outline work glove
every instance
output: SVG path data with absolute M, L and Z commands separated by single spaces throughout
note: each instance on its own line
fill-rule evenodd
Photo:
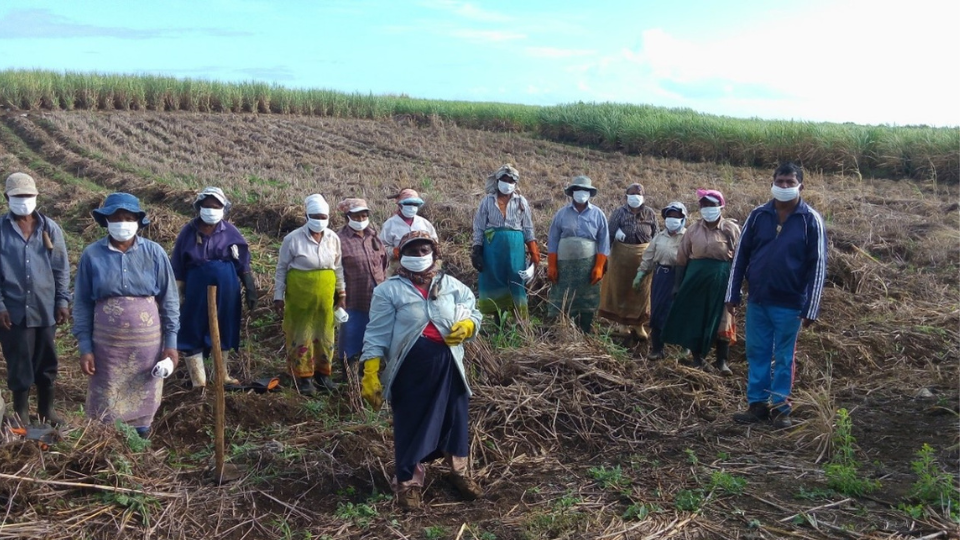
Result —
M 471 263 L 474 269 L 478 272 L 483 272 L 483 245 L 472 245 L 471 259 Z
M 379 371 L 381 359 L 378 357 L 366 360 L 363 364 L 363 375 L 361 383 L 361 396 L 371 407 L 375 411 L 379 411 L 383 405 L 382 388 L 379 377 Z
M 538 266 L 540 263 L 540 256 L 539 247 L 536 240 L 532 240 L 526 243 L 527 251 L 528 251 L 531 263 L 535 266 Z
M 624 242 L 626 239 L 626 234 L 621 230 L 623 229 L 618 228 L 615 234 L 615 239 L 620 242 Z
M 525 284 L 532 280 L 535 272 L 535 268 L 536 268 L 535 264 L 531 263 L 527 268 L 518 272 L 519 276 Z
M 640 290 L 642 281 L 646 275 L 646 272 L 642 271 L 638 271 L 633 281 L 632 285 L 635 290 Z
M 548 265 L 547 276 L 550 281 L 554 283 L 557 283 L 559 277 L 558 264 L 558 258 L 557 253 L 548 253 Z
M 245 289 L 245 297 L 247 310 L 252 312 L 256 307 L 257 304 L 258 294 L 254 277 L 252 273 L 249 272 L 242 274 L 241 279 Z
M 606 261 L 607 261 L 607 256 L 602 254 L 597 253 L 594 266 L 591 272 L 591 279 L 590 284 L 593 285 L 597 284 L 602 278 L 604 274 Z
M 473 335 L 475 330 L 475 324 L 472 319 L 465 319 L 458 322 L 454 323 L 449 334 L 444 338 L 444 342 L 449 346 L 454 346 L 462 344 L 467 339 Z

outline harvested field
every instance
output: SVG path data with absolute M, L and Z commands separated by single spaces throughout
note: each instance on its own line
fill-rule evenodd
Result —
M 745 405 L 745 367 L 742 340 L 732 348 L 733 379 L 678 366 L 679 350 L 661 362 L 647 361 L 645 344 L 637 346 L 610 329 L 586 338 L 564 323 L 492 327 L 467 350 L 475 397 L 471 403 L 471 458 L 487 496 L 474 503 L 462 503 L 435 466 L 430 472 L 423 511 L 401 513 L 388 494 L 393 456 L 389 413 L 372 414 L 360 408 L 357 390 L 308 400 L 289 390 L 263 395 L 227 394 L 228 459 L 245 470 L 242 481 L 218 488 L 204 479 L 212 454 L 212 392 L 186 389 L 183 368 L 168 381 L 150 448 L 139 450 L 113 427 L 90 424 L 81 417 L 86 385 L 69 332 L 61 329 L 62 373 L 60 408 L 70 419 L 61 441 L 43 452 L 33 442 L 9 441 L 0 446 L 0 538 L 439 538 L 458 539 L 861 538 L 865 539 L 952 538 L 957 534 L 956 510 L 928 504 L 911 513 L 915 454 L 927 442 L 939 464 L 957 484 L 960 329 L 960 217 L 957 186 L 807 172 L 804 195 L 826 218 L 831 255 L 821 323 L 801 334 L 797 359 L 797 427 L 785 433 L 733 424 L 729 415 Z M 438 121 L 419 123 L 270 115 L 74 111 L 0 115 L 0 172 L 27 171 L 39 181 L 41 209 L 63 224 L 74 264 L 83 246 L 101 235 L 88 213 L 113 189 L 139 195 L 154 222 L 144 233 L 168 247 L 191 214 L 192 194 L 206 185 L 221 185 L 235 203 L 231 217 L 254 246 L 254 268 L 263 293 L 258 310 L 245 320 L 242 376 L 253 377 L 283 372 L 281 329 L 269 306 L 278 242 L 301 222 L 303 196 L 321 191 L 332 203 L 347 195 L 364 195 L 374 206 L 372 220 L 381 223 L 393 209 L 386 197 L 401 187 L 416 187 L 428 202 L 422 212 L 439 230 L 449 271 L 471 286 L 477 278 L 469 263 L 469 228 L 487 174 L 508 161 L 521 171 L 520 189 L 532 203 L 541 245 L 552 215 L 564 201 L 561 188 L 576 174 L 588 174 L 601 189 L 595 203 L 609 213 L 620 204 L 623 187 L 635 181 L 645 184 L 648 204 L 658 207 L 677 198 L 692 206 L 696 187 L 720 188 L 728 198 L 727 216 L 740 219 L 769 197 L 769 171 L 604 152 L 539 140 L 528 135 L 467 130 Z M 836 409 L 849 409 L 860 476 L 881 482 L 879 490 L 859 497 L 830 490 L 824 468 L 837 451 Z M 531 309 L 540 314 L 547 287 L 537 281 Z

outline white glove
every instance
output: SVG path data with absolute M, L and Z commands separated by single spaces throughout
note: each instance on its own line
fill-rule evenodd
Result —
M 626 235 L 619 227 L 615 234 L 615 239 L 618 241 L 622 242 L 626 239 Z
M 334 317 L 337 323 L 341 324 L 345 323 L 349 320 L 349 316 L 347 312 L 342 307 L 338 307 L 334 312 Z
M 530 264 L 526 269 L 518 272 L 519 275 L 524 282 L 529 282 L 533 278 L 535 270 L 535 264 Z
M 155 365 L 152 371 L 152 376 L 158 378 L 167 378 L 172 374 L 174 366 L 171 358 L 166 357 Z

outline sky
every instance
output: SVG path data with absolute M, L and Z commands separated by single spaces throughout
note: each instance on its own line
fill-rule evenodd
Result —
M 734 117 L 899 125 L 960 126 L 960 0 L 740 0 L 506 1 L 410 0 L 165 0 L 161 2 L 30 0 L 1 0 L 0 11 L 0 69 L 17 68 L 156 74 L 227 81 L 258 80 L 287 86 L 440 99 L 550 105 L 575 102 L 619 102 L 684 108 Z

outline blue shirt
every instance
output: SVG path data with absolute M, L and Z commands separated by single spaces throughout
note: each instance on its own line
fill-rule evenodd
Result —
M 578 237 L 595 241 L 597 245 L 597 253 L 608 257 L 610 253 L 610 240 L 607 221 L 603 212 L 589 202 L 583 212 L 578 212 L 572 203 L 561 208 L 554 217 L 549 230 L 548 241 L 548 253 L 557 253 L 560 239 L 570 237 Z
M 46 327 L 55 325 L 54 308 L 67 307 L 70 300 L 69 277 L 70 267 L 63 233 L 60 227 L 47 217 L 35 212 L 36 224 L 30 238 L 25 238 L 10 212 L 0 219 L 0 312 L 9 311 L 12 323 L 28 327 Z M 46 247 L 43 237 L 46 232 L 53 245 L 51 250 Z
M 95 304 L 100 300 L 113 297 L 155 297 L 161 319 L 164 348 L 176 348 L 179 328 L 179 297 L 170 260 L 161 246 L 154 242 L 137 236 L 133 245 L 124 253 L 110 247 L 108 236 L 84 248 L 77 268 L 73 314 L 73 335 L 78 339 L 80 355 L 94 352 L 92 340 Z

